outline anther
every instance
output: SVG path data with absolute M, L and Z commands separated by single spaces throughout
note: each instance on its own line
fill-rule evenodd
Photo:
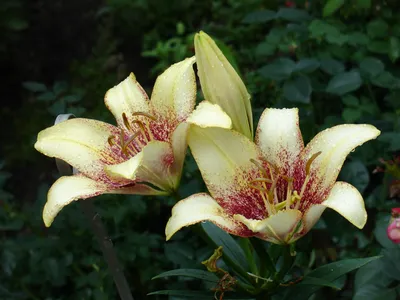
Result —
M 115 136 L 113 135 L 109 137 L 108 138 L 108 144 L 112 147 L 114 144 L 115 146 L 115 142 L 114 139 L 115 141 Z
M 135 120 L 131 123 L 136 124 L 140 127 L 140 131 L 138 133 L 142 132 L 145 138 L 148 140 L 148 138 L 146 134 L 146 130 L 145 126 L 142 121 L 136 120 Z
M 140 134 L 140 132 L 136 132 L 136 133 L 129 137 L 127 141 L 124 141 L 124 142 L 121 148 L 124 153 L 127 154 L 127 149 L 129 148 L 127 148 L 132 141 Z
M 250 159 L 251 162 L 258 168 L 265 178 L 269 176 L 268 175 L 264 167 L 257 161 L 253 159 Z
M 152 119 L 154 122 L 156 119 L 157 118 L 152 115 L 144 112 L 143 112 L 135 112 L 131 115 L 136 116 L 142 116 Z
M 125 113 L 122 114 L 123 122 L 124 124 L 127 129 L 131 131 L 132 130 L 128 120 Z
M 252 184 L 249 184 L 249 187 L 253 188 L 262 192 L 268 193 L 269 192 L 268 189 L 263 188 Z
M 250 183 L 263 182 L 268 183 L 272 183 L 274 182 L 270 179 L 266 178 L 258 178 L 256 179 L 255 179 L 249 182 L 252 182 Z
M 310 168 L 312 163 L 322 152 L 320 151 L 315 153 L 314 153 L 308 161 L 307 160 L 306 167 L 306 175 L 308 176 L 310 172 Z

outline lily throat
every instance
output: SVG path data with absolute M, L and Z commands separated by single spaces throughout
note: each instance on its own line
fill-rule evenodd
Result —
M 274 215 L 282 210 L 299 209 L 306 189 L 311 177 L 310 172 L 311 165 L 316 158 L 321 154 L 321 152 L 317 152 L 308 159 L 305 165 L 305 177 L 300 189 L 298 190 L 293 187 L 296 180 L 302 180 L 302 178 L 290 177 L 284 175 L 280 173 L 277 167 L 267 161 L 263 161 L 267 163 L 267 169 L 259 162 L 253 159 L 250 160 L 257 168 L 261 176 L 249 182 L 249 187 L 258 191 L 261 196 L 268 214 L 268 217 Z M 282 193 L 278 193 L 278 190 L 282 190 L 282 185 L 286 185 L 286 192 L 284 197 L 282 197 Z

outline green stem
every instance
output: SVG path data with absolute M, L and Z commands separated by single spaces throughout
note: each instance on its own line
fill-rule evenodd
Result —
M 252 274 L 260 276 L 259 270 L 256 264 L 256 261 L 253 254 L 254 250 L 253 246 L 248 238 L 240 238 L 239 241 L 239 243 L 245 254 L 246 259 L 250 267 L 250 270 Z
M 251 241 L 254 248 L 260 260 L 260 276 L 263 277 L 269 276 L 270 274 L 274 274 L 276 273 L 276 269 L 274 264 L 270 256 L 265 248 L 263 244 L 263 241 L 257 238 L 252 238 Z
M 280 283 L 288 272 L 289 272 L 293 265 L 294 261 L 294 256 L 291 255 L 291 249 L 290 245 L 283 247 L 283 263 L 281 268 L 277 274 L 276 272 L 276 275 L 274 279 L 275 282 Z
M 107 263 L 109 269 L 112 275 L 118 291 L 119 295 L 122 300 L 133 300 L 133 297 L 126 279 L 124 275 L 122 266 L 120 264 L 113 246 L 113 244 L 107 233 L 100 216 L 96 211 L 91 199 L 87 199 L 80 202 L 83 210 L 88 220 L 89 220 L 90 226 L 97 239 L 104 257 Z

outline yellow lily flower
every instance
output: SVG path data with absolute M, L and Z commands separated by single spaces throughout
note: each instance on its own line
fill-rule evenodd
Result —
M 367 216 L 362 196 L 354 186 L 344 182 L 335 182 L 347 155 L 356 147 L 369 140 L 376 138 L 380 133 L 374 126 L 347 124 L 333 127 L 320 132 L 305 148 L 299 126 L 298 109 L 266 109 L 261 117 L 256 134 L 255 144 L 237 132 L 221 128 L 202 128 L 194 125 L 189 129 L 188 142 L 211 196 L 204 193 L 193 195 L 178 202 L 172 209 L 172 215 L 166 227 L 167 240 L 182 227 L 203 221 L 210 221 L 232 234 L 244 237 L 255 236 L 264 240 L 279 244 L 290 244 L 306 234 L 318 220 L 326 207 L 334 209 L 358 228 L 362 228 L 366 222 Z
M 201 87 L 206 100 L 218 105 L 229 115 L 232 120 L 233 129 L 243 134 L 252 140 L 253 138 L 253 123 L 250 96 L 243 82 L 240 77 L 210 36 L 201 31 L 195 35 L 195 50 L 196 60 Z
M 107 92 L 105 96 L 105 103 L 116 119 L 118 127 L 100 121 L 78 118 L 65 121 L 39 132 L 35 148 L 45 155 L 62 159 L 79 171 L 77 175 L 60 177 L 49 190 L 48 197 L 43 213 L 43 219 L 46 226 L 50 226 L 56 216 L 63 207 L 73 201 L 107 193 L 157 195 L 171 193 L 179 184 L 187 143 L 186 137 L 188 125 L 185 121 L 192 112 L 195 104 L 196 94 L 196 84 L 193 66 L 195 58 L 191 57 L 173 65 L 157 78 L 150 101 L 133 74 Z

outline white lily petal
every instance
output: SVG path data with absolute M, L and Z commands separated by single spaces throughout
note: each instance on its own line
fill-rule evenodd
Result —
M 174 161 L 174 158 L 170 144 L 165 142 L 157 141 L 150 141 L 142 150 L 141 152 L 123 163 L 105 167 L 105 170 L 108 175 L 116 180 L 129 180 L 150 183 L 165 191 L 169 191 L 175 187 L 176 174 L 170 174 L 170 169 Z
M 304 212 L 303 221 L 304 229 L 301 236 L 297 237 L 299 238 L 311 230 L 313 226 L 317 223 L 321 216 L 324 211 L 325 211 L 326 207 L 322 205 L 316 204 L 318 205 L 312 205 L 308 210 Z
M 329 188 L 333 185 L 347 156 L 353 149 L 367 141 L 375 138 L 381 133 L 374 126 L 364 124 L 360 125 L 350 124 L 339 125 L 325 130 L 316 135 L 306 147 L 301 154 L 303 161 L 308 161 L 317 151 L 322 153 L 311 163 L 310 173 L 313 178 L 311 189 L 318 189 Z
M 187 122 L 204 128 L 209 127 L 218 127 L 230 129 L 232 128 L 232 122 L 229 116 L 223 111 L 219 105 L 206 101 L 202 101 L 196 108 L 187 120 Z
M 51 187 L 48 193 L 47 201 L 44 207 L 43 214 L 43 218 L 44 222 L 47 227 L 51 226 L 54 219 L 61 210 L 67 205 L 76 200 L 90 198 L 104 193 L 123 194 L 159 195 L 166 194 L 161 191 L 158 191 L 148 186 L 142 184 L 138 184 L 122 187 L 114 187 L 91 179 L 80 174 L 72 176 L 64 176 L 59 178 Z
M 239 221 L 246 225 L 249 229 L 256 233 L 259 238 L 278 244 L 285 244 L 289 243 L 292 236 L 301 219 L 302 215 L 300 211 L 292 209 L 292 210 L 279 211 L 275 214 L 263 220 L 258 220 L 248 219 L 241 215 L 235 215 L 234 218 Z
M 367 214 L 362 196 L 357 189 L 353 186 L 345 182 L 336 182 L 333 187 L 328 197 L 322 204 L 323 205 L 332 209 L 336 211 L 340 214 L 356 227 L 362 229 L 366 223 L 367 219 Z
M 103 169 L 105 165 L 121 162 L 119 156 L 111 151 L 108 141 L 109 136 L 119 133 L 118 128 L 106 123 L 94 120 L 75 118 L 57 124 L 42 131 L 38 134 L 38 138 L 35 144 L 36 150 L 50 157 L 60 158 L 89 177 L 95 179 L 100 179 L 104 174 Z
M 216 127 L 202 128 L 192 125 L 189 131 L 188 140 L 189 146 L 202 174 L 202 176 L 212 196 L 216 198 L 227 198 L 232 192 L 245 189 L 249 189 L 249 181 L 243 178 L 256 168 L 250 160 L 255 159 L 261 156 L 255 144 L 250 141 L 249 139 L 235 131 Z
M 195 57 L 193 56 L 171 66 L 157 78 L 151 97 L 151 104 L 155 112 L 169 119 L 173 116 L 180 120 L 185 120 L 193 110 L 195 104 L 197 88 L 196 87 L 196 81 L 194 71 L 192 67 L 195 61 Z
M 105 104 L 114 116 L 116 120 L 119 127 L 124 128 L 125 127 L 122 115 L 124 113 L 129 121 L 133 121 L 133 115 L 135 112 L 150 113 L 149 100 L 147 94 L 141 86 L 137 81 L 135 76 L 132 72 L 126 79 L 117 85 L 112 88 L 108 90 L 105 96 Z
M 124 180 L 124 179 L 132 181 L 136 180 L 137 174 L 137 172 L 142 163 L 143 157 L 143 152 L 140 152 L 133 157 L 119 164 L 111 165 L 107 166 L 106 165 L 104 169 L 107 175 L 117 181 L 120 180 Z
M 179 180 L 181 174 L 187 150 L 187 137 L 189 128 L 189 124 L 185 122 L 179 124 L 172 134 L 171 141 L 172 149 L 175 160 L 172 168 L 171 173 L 175 174 L 179 174 Z M 177 184 L 175 188 L 177 188 L 179 183 L 178 179 Z
M 172 214 L 166 226 L 165 232 L 167 241 L 178 231 L 183 227 L 195 224 L 204 221 L 210 221 L 226 231 L 238 235 L 243 234 L 243 227 L 230 216 L 226 214 L 220 205 L 210 196 L 204 193 L 199 194 L 195 194 L 176 203 L 172 210 Z
M 260 118 L 256 134 L 256 143 L 260 148 L 266 160 L 280 169 L 281 174 L 288 176 L 293 176 L 294 163 L 298 160 L 301 151 L 303 150 L 304 146 L 299 126 L 298 108 L 288 109 L 272 109 L 266 108 Z
M 93 180 L 82 175 L 76 175 L 72 176 L 65 176 L 58 179 L 51 187 L 48 193 L 48 197 L 43 212 L 43 219 L 46 226 L 49 227 L 58 213 L 60 212 L 62 208 L 70 203 L 79 199 L 83 199 L 93 197 L 103 193 L 109 188 L 106 184 Z

